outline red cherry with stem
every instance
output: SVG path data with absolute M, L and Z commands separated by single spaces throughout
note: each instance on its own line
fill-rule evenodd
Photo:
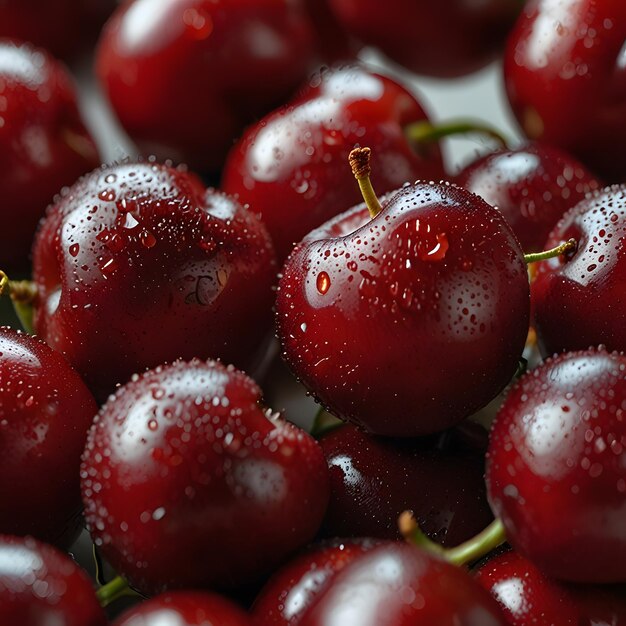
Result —
M 80 180 L 51 207 L 42 223 L 34 247 L 34 276 L 38 289 L 38 305 L 35 312 L 35 329 L 52 347 L 63 353 L 84 377 L 91 389 L 102 399 L 134 373 L 175 358 L 218 357 L 241 366 L 251 366 L 271 325 L 275 261 L 268 235 L 260 221 L 227 196 L 205 188 L 195 175 L 157 163 L 126 163 L 97 170 Z
M 275 573 L 258 595 L 251 610 L 255 626 L 296 626 L 319 595 L 331 585 L 338 572 L 360 555 L 376 546 L 378 542 L 368 539 L 356 539 L 344 540 L 337 539 L 314 546 Z
M 78 375 L 62 357 L 38 339 L 3 326 L 0 330 L 0 461 L 0 502 L 4 503 L 0 510 L 0 532 L 15 535 L 33 535 L 43 540 L 68 547 L 78 535 L 81 525 L 81 504 L 78 473 L 81 455 L 89 429 L 98 409 L 92 396 Z
M 331 494 L 324 525 L 324 534 L 328 536 L 367 536 L 393 539 L 400 538 L 396 520 L 404 510 L 412 509 L 426 535 L 445 545 L 455 545 L 472 537 L 492 521 L 493 517 L 487 502 L 484 481 L 484 459 L 479 455 L 439 449 L 436 441 L 426 440 L 395 441 L 373 437 L 350 425 L 335 429 L 321 438 L 320 443 L 329 467 Z
M 241 202 L 249 204 L 252 211 L 260 214 L 272 237 L 280 261 L 285 259 L 295 244 L 313 229 L 360 200 L 353 178 L 345 164 L 354 145 L 366 137 L 375 154 L 374 182 L 380 191 L 384 192 L 399 188 L 405 181 L 419 178 L 438 180 L 445 176 L 440 152 L 436 142 L 422 147 L 419 153 L 408 136 L 409 125 L 426 119 L 426 114 L 416 99 L 402 86 L 390 79 L 356 66 L 331 69 L 315 76 L 309 85 L 291 103 L 272 113 L 250 128 L 229 154 L 223 177 L 223 188 L 227 193 L 236 194 Z
M 517 553 L 509 551 L 493 557 L 479 567 L 474 573 L 475 580 L 492 594 L 499 604 L 510 626 L 525 626 L 532 624 L 539 626 L 591 626 L 595 624 L 621 624 L 626 618 L 626 602 L 623 589 L 567 584 L 552 580 L 545 575 L 529 561 Z
M 165 3 L 158 0 L 135 0 L 120 7 L 106 26 L 99 44 L 96 66 L 98 76 L 113 108 L 122 125 L 144 153 L 185 162 L 195 169 L 217 172 L 221 167 L 228 149 L 246 126 L 286 100 L 307 76 L 314 59 L 311 25 L 301 6 L 288 0 L 173 0 Z
M 329 626 L 333 624 L 357 624 L 361 626 L 472 626 L 492 626 L 505 624 L 496 602 L 466 572 L 412 545 L 390 542 L 375 548 L 356 558 L 336 575 L 331 584 L 319 597 L 300 622 L 298 626 Z
M 216 362 L 191 361 L 158 368 L 134 378 L 103 406 L 89 435 L 81 470 L 81 483 L 87 523 L 95 542 L 112 565 L 137 589 L 150 594 L 169 588 L 231 588 L 258 580 L 313 538 L 321 523 L 328 501 L 328 475 L 323 455 L 315 439 L 262 407 L 260 389 L 246 374 Z
M 114 622 L 112 626 L 209 626 L 213 624 L 221 626 L 252 626 L 251 618 L 241 609 L 230 601 L 218 595 L 191 591 L 181 591 L 158 595 L 128 610 Z
M 339 220 L 317 230 L 293 252 L 283 270 L 276 301 L 277 326 L 287 364 L 322 405 L 334 415 L 376 434 L 392 436 L 416 436 L 444 430 L 486 405 L 507 384 L 515 372 L 528 331 L 529 289 L 524 257 L 516 239 L 500 213 L 477 196 L 455 185 L 419 182 L 403 188 L 389 198 L 369 223 L 342 237 L 333 236 Z M 375 200 L 371 186 L 366 200 L 371 208 Z M 450 380 L 455 380 L 454 393 L 450 394 Z M 348 213 L 349 224 L 354 224 L 354 214 Z
M 544 355 L 562 351 L 581 349 L 602 344 L 611 350 L 626 350 L 626 185 L 610 187 L 591 195 L 567 212 L 548 237 L 547 245 L 570 238 L 577 239 L 577 251 L 538 264 L 531 288 L 535 321 L 540 348 Z
M 626 582 L 626 538 L 624 534 L 626 490 L 626 421 L 623 416 L 626 399 L 626 356 L 597 349 L 589 350 L 563 354 L 548 360 L 524 376 L 510 391 L 492 426 L 486 476 L 489 499 L 494 512 L 503 522 L 509 543 L 551 578 L 589 583 Z
M 586 194 L 601 187 L 601 182 L 578 161 L 560 149 L 537 142 L 532 142 L 515 149 L 502 149 L 480 157 L 461 171 L 454 180 L 457 184 L 480 196 L 487 202 L 501 211 L 517 236 L 525 252 L 537 252 L 544 249 L 549 233 L 566 211 L 585 198 Z
M 621 0 L 567 0 L 532 0 L 527 2 L 508 41 L 504 62 L 504 74 L 507 94 L 515 115 L 527 136 L 559 146 L 570 152 L 593 170 L 612 181 L 625 181 L 626 168 L 620 147 L 626 142 L 626 65 L 626 4 Z
M 29 537 L 21 538 L 5 535 L 0 535 L 0 623 L 7 626 L 46 626 L 56 624 L 67 626 L 106 626 L 107 622 L 88 576 L 68 556 L 56 549 Z
M 520 0 L 488 0 L 478 3 L 471 0 L 452 0 L 441 3 L 424 0 L 391 0 L 383 4 L 375 0 L 330 0 L 331 7 L 346 30 L 367 44 L 378 48 L 393 61 L 417 73 L 444 78 L 461 76 L 477 70 L 491 62 L 503 50 L 506 37 L 521 8 Z
M 64 66 L 42 50 L 0 38 L 0 195 L 3 199 L 0 214 L 3 235 L 0 239 L 0 265 L 5 269 L 25 269 L 28 264 L 28 255 L 39 220 L 44 215 L 46 207 L 63 187 L 72 183 L 81 175 L 96 167 L 100 162 L 94 142 L 83 124 L 77 106 L 75 89 L 70 76 Z M 0 6 L 0 24 L 4 24 L 2 14 L 3 10 Z

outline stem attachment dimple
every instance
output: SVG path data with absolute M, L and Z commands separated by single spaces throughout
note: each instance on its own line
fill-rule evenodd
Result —
M 10 296 L 12 300 L 15 312 L 24 330 L 28 333 L 33 334 L 33 308 L 36 304 L 38 297 L 37 287 L 34 282 L 26 280 L 20 281 L 11 281 L 8 277 L 6 273 L 0 270 L 0 296 Z
M 524 255 L 525 264 L 529 264 L 550 259 L 556 257 L 563 255 L 571 255 L 576 252 L 578 245 L 577 241 L 571 237 L 569 240 L 552 249 L 537 253 L 533 253 Z
M 382 208 L 371 183 L 370 177 L 371 171 L 370 161 L 371 157 L 371 149 L 368 147 L 357 147 L 352 150 L 349 155 L 349 162 L 353 173 L 359 185 L 363 198 L 372 218 L 376 217 Z

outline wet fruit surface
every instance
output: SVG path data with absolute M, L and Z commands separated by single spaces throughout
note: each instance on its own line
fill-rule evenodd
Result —
M 624 533 L 624 505 L 626 489 L 626 423 L 624 412 L 626 400 L 626 356 L 591 349 L 583 352 L 568 353 L 549 360 L 523 377 L 510 392 L 492 427 L 486 476 L 489 498 L 495 514 L 503 520 L 509 542 L 548 576 L 565 580 L 603 583 L 624 581 L 626 577 L 626 537 Z
M 2 326 L 0 333 L 0 469 L 0 533 L 19 535 L 33 535 L 45 541 L 68 547 L 77 536 L 81 526 L 81 504 L 78 474 L 81 456 L 89 428 L 97 411 L 97 405 L 78 375 L 61 356 L 39 340 Z
M 104 406 L 90 434 L 81 469 L 82 490 L 88 527 L 107 560 L 137 588 L 150 594 L 171 587 L 204 588 L 232 588 L 255 580 L 279 565 L 294 551 L 312 539 L 320 525 L 328 500 L 327 468 L 320 447 L 308 434 L 261 407 L 259 388 L 244 374 L 215 362 L 192 361 L 159 368 L 131 381 Z
M 528 328 L 529 288 L 524 261 L 517 241 L 500 213 L 476 196 L 454 185 L 417 183 L 404 188 L 390 198 L 379 215 L 347 236 L 334 238 L 332 234 L 341 229 L 340 218 L 312 233 L 290 258 L 283 271 L 276 306 L 278 331 L 288 365 L 318 400 L 336 416 L 363 426 L 373 433 L 394 436 L 412 436 L 443 430 L 484 406 L 507 384 L 516 369 Z M 353 211 L 345 217 L 351 225 L 359 221 Z M 454 381 L 454 394 L 450 389 L 450 381 Z

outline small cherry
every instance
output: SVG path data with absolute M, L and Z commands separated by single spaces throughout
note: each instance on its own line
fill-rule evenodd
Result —
M 509 543 L 548 576 L 558 579 L 589 583 L 626 582 L 626 537 L 624 533 L 626 492 L 626 356 L 601 349 L 590 349 L 579 352 L 562 354 L 546 361 L 519 380 L 509 393 L 492 426 L 486 473 L 488 493 L 494 514 L 502 520 Z
M 81 482 L 87 525 L 104 557 L 138 590 L 150 594 L 173 588 L 232 588 L 256 581 L 313 538 L 321 523 L 328 502 L 328 472 L 321 449 L 312 437 L 262 407 L 260 388 L 243 373 L 219 363 L 195 361 L 188 363 L 179 362 L 147 372 L 124 386 L 102 408 L 90 432 L 81 467 Z

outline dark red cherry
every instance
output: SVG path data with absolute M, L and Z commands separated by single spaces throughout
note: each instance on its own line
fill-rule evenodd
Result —
M 82 489 L 87 523 L 95 541 L 111 564 L 138 589 L 151 594 L 169 588 L 232 588 L 258 579 L 283 562 L 290 554 L 311 540 L 320 526 L 328 502 L 328 476 L 323 454 L 313 437 L 262 407 L 260 388 L 242 372 L 215 362 L 194 361 L 161 367 L 134 378 L 104 405 L 90 433 L 81 468 Z
M 81 175 L 97 166 L 100 162 L 94 142 L 84 126 L 77 108 L 74 86 L 67 70 L 44 51 L 6 40 L 0 40 L 0 196 L 2 200 L 0 206 L 0 266 L 4 269 L 24 269 L 28 266 L 29 253 L 37 225 L 47 206 L 64 186 L 71 184 Z M 0 4 L 0 24 L 3 24 L 3 9 Z
M 473 194 L 451 184 L 415 183 L 392 195 L 375 218 L 343 236 L 336 235 L 366 221 L 365 212 L 352 211 L 315 231 L 294 251 L 284 268 L 276 303 L 277 325 L 287 363 L 307 388 L 334 415 L 380 435 L 412 436 L 444 430 L 489 403 L 508 382 L 515 372 L 528 329 L 529 291 L 526 269 L 519 244 L 500 213 Z
M 572 238 L 578 242 L 577 249 L 573 254 L 557 257 L 538 264 L 532 286 L 535 324 L 541 349 L 544 355 L 562 351 L 584 349 L 590 346 L 603 344 L 611 350 L 626 350 L 626 185 L 611 187 L 591 195 L 569 211 L 550 234 L 545 246 L 550 247 Z
M 355 59 L 361 45 L 349 35 L 337 20 L 329 5 L 329 0 L 304 0 L 304 4 L 314 27 L 316 38 L 317 50 L 324 62 L 331 63 Z
M 81 504 L 78 473 L 81 455 L 89 429 L 98 409 L 93 397 L 77 374 L 62 356 L 34 337 L 3 327 L 0 331 L 0 500 L 0 533 L 16 535 L 33 535 L 43 540 L 68 547 L 77 536 L 81 526 Z
M 368 539 L 358 539 L 342 540 L 337 539 L 314 546 L 275 573 L 259 594 L 251 610 L 255 626 L 296 626 L 319 595 L 332 584 L 336 574 L 360 555 L 376 546 L 378 542 Z
M 624 506 L 626 495 L 626 356 L 590 348 L 586 351 L 563 354 L 548 360 L 524 376 L 511 390 L 497 416 L 492 428 L 486 475 L 489 498 L 494 512 L 503 522 L 509 542 L 548 576 L 559 579 L 591 583 L 626 582 L 626 536 L 624 532 Z
M 508 41 L 504 64 L 506 90 L 515 115 L 527 136 L 532 139 L 539 139 L 562 147 L 610 181 L 626 181 L 626 166 L 621 149 L 626 140 L 626 4 L 622 0 L 529 0 Z
M 350 33 L 362 40 L 365 44 L 377 47 L 392 60 L 417 73 L 447 78 L 464 75 L 477 70 L 491 62 L 504 48 L 505 39 L 520 10 L 520 0 L 486 0 L 479 2 L 471 0 L 448 0 L 444 2 L 434 2 L 430 0 L 392 0 L 382 3 L 377 0 L 330 0 L 330 4 L 339 20 Z
M 375 548 L 358 557 L 338 573 L 330 586 L 324 591 L 299 623 L 300 626 L 330 626 L 334 625 L 385 626 L 494 626 L 505 624 L 496 602 L 463 570 L 409 544 L 390 542 Z
M 251 618 L 241 609 L 230 601 L 215 594 L 204 593 L 191 591 L 181 591 L 156 596 L 128 610 L 114 622 L 112 626 L 252 626 Z
M 492 594 L 500 605 L 508 623 L 512 626 L 586 626 L 623 624 L 626 619 L 626 597 L 623 589 L 608 587 L 585 586 L 561 583 L 547 577 L 529 561 L 517 553 L 510 551 L 491 558 L 474 572 L 475 580 Z
M 371 436 L 350 425 L 346 425 L 327 434 L 319 440 L 329 467 L 331 495 L 324 525 L 324 533 L 328 536 L 363 536 L 400 539 L 397 521 L 402 511 L 411 510 L 425 533 L 440 544 L 453 546 L 471 538 L 491 522 L 493 518 L 487 501 L 484 480 L 484 460 L 479 456 L 437 449 L 435 442 L 426 440 L 389 440 Z
M 250 367 L 271 324 L 275 259 L 268 236 L 261 222 L 229 197 L 205 187 L 195 175 L 163 165 L 144 163 L 126 163 L 97 170 L 78 182 L 52 206 L 39 231 L 34 250 L 34 277 L 38 285 L 39 303 L 35 317 L 36 331 L 54 348 L 65 354 L 100 398 L 107 396 L 117 383 L 125 383 L 132 374 L 177 358 L 220 358 L 241 366 Z
M 1 535 L 0 540 L 0 623 L 4 626 L 106 626 L 107 622 L 88 576 L 68 556 L 56 549 L 29 537 L 23 538 Z
M 545 249 L 546 238 L 566 210 L 585 198 L 586 194 L 601 187 L 600 181 L 575 159 L 560 149 L 537 142 L 531 142 L 516 149 L 502 149 L 481 157 L 463 169 L 457 176 L 456 183 L 477 194 L 490 204 L 500 210 L 513 229 L 526 253 L 538 252 Z
M 270 231 L 279 259 L 285 259 L 295 244 L 314 228 L 360 201 L 358 188 L 346 163 L 355 144 L 365 142 L 373 149 L 373 181 L 378 191 L 383 192 L 399 188 L 405 181 L 419 179 L 440 180 L 444 175 L 438 144 L 432 144 L 418 155 L 404 131 L 411 123 L 427 119 L 418 101 L 402 86 L 390 79 L 358 67 L 345 67 L 322 72 L 288 105 L 272 113 L 248 131 L 230 153 L 224 171 L 223 188 L 227 193 L 236 194 L 241 202 L 249 204 L 252 211 L 259 213 Z
M 122 125 L 144 153 L 185 162 L 195 169 L 216 172 L 222 167 L 226 153 L 245 126 L 284 102 L 307 76 L 313 62 L 312 30 L 309 20 L 298 3 L 287 0 L 191 0 L 135 0 L 120 7 L 104 29 L 97 55 L 97 73 L 110 102 Z

